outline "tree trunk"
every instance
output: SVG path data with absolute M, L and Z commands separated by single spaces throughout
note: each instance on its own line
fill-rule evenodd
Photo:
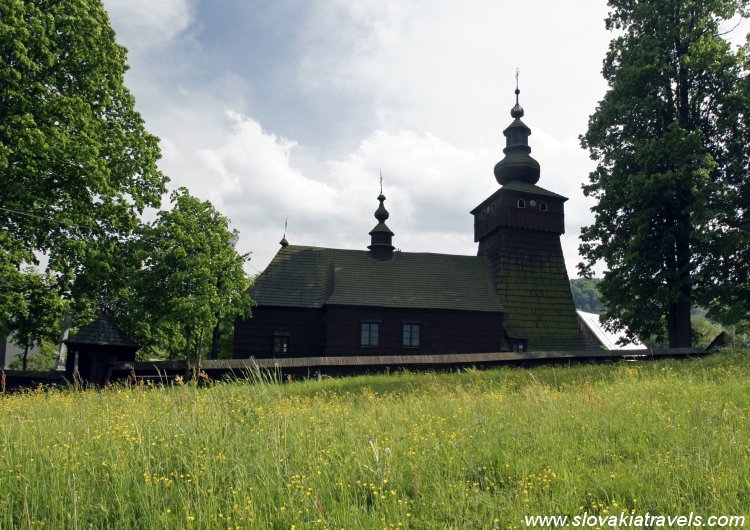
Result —
M 187 377 L 191 374 L 190 353 L 190 343 L 192 332 L 192 330 L 189 326 L 186 331 L 185 361 L 185 376 Z
M 690 316 L 690 312 L 691 306 L 690 302 L 679 302 L 670 305 L 668 316 L 668 327 L 669 347 L 675 348 L 682 347 L 692 347 L 692 332 Z
M 26 369 L 27 371 L 27 366 L 29 347 L 29 343 L 30 342 L 26 341 L 25 346 L 23 357 L 22 369 L 25 371 Z
M 675 269 L 674 284 L 677 289 L 677 295 L 669 306 L 668 325 L 669 346 L 674 348 L 681 347 L 692 347 L 691 313 L 692 299 L 691 252 L 690 242 L 691 228 L 689 214 L 685 213 L 688 209 L 690 191 L 684 188 L 679 191 L 678 201 L 680 208 L 676 216 L 675 237 Z
M 219 355 L 219 350 L 220 334 L 221 336 L 220 330 L 220 326 L 218 320 L 213 330 L 212 337 L 212 343 L 209 358 L 212 359 L 218 359 Z

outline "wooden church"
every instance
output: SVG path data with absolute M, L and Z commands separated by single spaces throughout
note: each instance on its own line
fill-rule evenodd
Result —
M 593 348 L 580 332 L 559 237 L 564 233 L 564 204 L 567 198 L 538 186 L 540 166 L 530 155 L 528 140 L 531 130 L 521 120 L 524 114 L 516 91 L 516 105 L 511 109 L 512 123 L 503 131 L 506 141 L 503 158 L 493 169 L 500 188 L 474 209 L 474 240 L 479 243 L 477 256 L 395 251 L 382 189 L 368 251 L 291 245 L 283 238 L 277 254 L 249 291 L 256 305 L 251 318 L 235 322 L 234 351 L 234 358 L 258 358 L 461 354 L 510 351 L 520 352 L 583 351 Z

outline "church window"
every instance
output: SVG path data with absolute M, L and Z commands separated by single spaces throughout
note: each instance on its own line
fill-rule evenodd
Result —
M 361 336 L 360 345 L 363 347 L 379 346 L 379 323 L 375 322 L 361 322 Z
M 288 334 L 283 334 L 275 333 L 273 336 L 273 353 L 278 354 L 286 354 L 288 351 L 289 338 Z
M 526 203 L 524 199 L 518 199 L 517 203 L 517 207 L 520 208 L 526 208 Z
M 540 211 L 545 212 L 549 211 L 548 210 L 547 204 L 544 202 L 540 202 Z
M 402 325 L 402 345 L 405 347 L 413 347 L 415 348 L 420 346 L 420 331 L 421 325 L 416 323 L 406 323 Z

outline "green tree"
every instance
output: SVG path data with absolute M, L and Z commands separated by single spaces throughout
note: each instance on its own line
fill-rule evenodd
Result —
M 141 246 L 143 268 L 137 272 L 135 285 L 138 309 L 130 316 L 136 321 L 148 323 L 140 328 L 138 339 L 149 341 L 153 350 L 166 349 L 171 357 L 181 356 L 174 346 L 181 345 L 186 359 L 199 359 L 201 352 L 209 348 L 213 330 L 220 321 L 228 328 L 237 316 L 249 316 L 251 301 L 248 294 L 249 279 L 242 268 L 249 256 L 238 254 L 234 248 L 237 233 L 229 230 L 228 219 L 216 211 L 210 202 L 200 200 L 190 195 L 185 188 L 180 188 L 171 195 L 172 209 L 159 212 L 156 220 L 144 229 Z
M 61 285 L 71 286 L 81 272 L 88 255 L 100 240 L 118 239 L 138 227 L 140 214 L 146 206 L 158 207 L 167 179 L 156 167 L 160 155 L 157 138 L 146 132 L 141 117 L 134 109 L 134 99 L 123 83 L 126 66 L 126 50 L 115 42 L 115 36 L 100 0 L 53 2 L 42 0 L 0 0 L 0 174 L 0 222 L 2 226 L 0 272 L 5 276 L 5 262 L 10 262 L 18 268 L 22 262 L 33 263 L 38 252 L 48 254 L 50 268 L 58 273 Z
M 670 347 L 691 346 L 690 308 L 694 301 L 704 301 L 717 293 L 710 285 L 726 284 L 729 278 L 717 265 L 719 249 L 748 248 L 750 237 L 736 228 L 737 209 L 747 218 L 746 204 L 741 206 L 738 189 L 748 176 L 748 123 L 747 70 L 743 65 L 743 51 L 735 52 L 719 33 L 721 24 L 747 9 L 747 0 L 610 0 L 606 27 L 622 34 L 611 41 L 602 72 L 610 87 L 591 118 L 581 144 L 598 164 L 583 192 L 597 199 L 595 223 L 582 229 L 580 250 L 585 262 L 580 265 L 582 273 L 590 275 L 596 263 L 603 260 L 608 269 L 599 287 L 607 307 L 607 319 L 626 325 L 634 335 L 655 336 L 666 333 Z
M 57 340 L 59 333 L 65 305 L 59 293 L 56 279 L 49 273 L 39 274 L 32 268 L 27 268 L 21 277 L 18 301 L 11 311 L 8 328 L 13 341 L 19 348 L 24 348 L 22 367 L 26 371 L 29 351 L 33 346 L 40 346 L 45 338 L 53 342 Z
M 602 303 L 598 288 L 599 279 L 595 278 L 578 278 L 570 280 L 571 290 L 576 308 L 586 312 L 599 313 L 604 310 L 604 304 Z
M 19 252 L 11 252 L 13 243 L 6 230 L 0 230 L 0 339 L 8 335 L 7 324 L 12 310 L 19 302 L 19 293 L 22 280 L 22 274 L 19 270 L 20 263 L 24 260 L 22 256 Z
M 21 356 L 17 357 L 10 363 L 9 368 L 13 370 L 18 370 L 23 369 L 44 371 L 53 369 L 54 367 L 58 352 L 57 348 L 57 344 L 48 339 L 43 338 L 39 346 L 39 352 L 28 355 L 26 359 Z M 26 368 L 23 367 L 26 361 Z

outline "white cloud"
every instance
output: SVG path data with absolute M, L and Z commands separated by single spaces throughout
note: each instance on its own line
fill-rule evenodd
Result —
M 325 183 L 309 178 L 290 164 L 291 154 L 298 146 L 295 142 L 264 131 L 258 122 L 233 111 L 228 111 L 227 115 L 232 122 L 232 129 L 226 134 L 221 147 L 214 149 L 200 149 L 196 155 L 209 175 L 217 175 L 217 180 L 211 179 L 213 191 L 209 194 L 217 201 L 230 206 L 238 204 L 246 208 L 245 199 L 250 198 L 263 207 L 264 214 L 273 211 L 292 211 L 305 218 L 320 214 L 329 215 L 335 212 L 337 191 Z M 253 222 L 262 222 L 265 218 L 253 218 Z
M 365 249 L 369 242 L 369 232 L 376 223 L 373 214 L 377 206 L 379 170 L 383 172 L 387 208 L 391 215 L 388 224 L 396 234 L 394 242 L 401 250 L 469 254 L 476 254 L 470 210 L 498 188 L 491 170 L 501 155 L 499 147 L 462 148 L 430 134 L 422 134 L 407 130 L 390 131 L 376 130 L 352 151 L 340 157 L 316 159 L 304 146 L 263 129 L 257 120 L 232 111 L 225 113 L 224 119 L 229 125 L 215 147 L 197 149 L 192 152 L 176 152 L 172 142 L 165 142 L 165 165 L 179 164 L 183 172 L 181 179 L 190 182 L 192 192 L 211 201 L 228 216 L 241 233 L 239 250 L 253 252 L 252 267 L 261 271 L 277 251 L 285 217 L 289 219 L 288 241 L 295 244 Z M 569 269 L 574 271 L 576 242 L 564 240 L 565 251 L 570 260 Z M 550 180 L 539 183 L 560 191 L 562 182 Z M 549 151 L 565 152 L 565 146 L 553 146 Z
M 118 40 L 123 43 L 131 50 L 136 50 L 152 46 L 172 39 L 188 28 L 193 21 L 191 0 L 103 0 L 118 36 Z
M 499 138 L 512 104 L 513 76 L 517 65 L 521 70 L 522 101 L 533 123 L 555 134 L 576 135 L 584 130 L 587 118 L 606 85 L 598 74 L 609 39 L 602 20 L 607 6 L 597 0 L 584 0 L 575 4 L 539 0 L 517 3 L 488 0 L 472 2 L 470 7 L 448 0 L 409 2 L 390 0 L 351 2 L 340 0 L 320 9 L 303 30 L 306 38 L 300 61 L 299 82 L 303 89 L 316 93 L 343 87 L 369 98 L 382 129 L 407 129 L 432 133 L 459 145 L 470 145 Z
M 378 190 L 378 171 L 382 167 L 390 226 L 396 234 L 395 244 L 403 250 L 475 254 L 470 210 L 498 188 L 491 169 L 502 156 L 502 129 L 509 123 L 515 65 L 521 66 L 521 101 L 527 111 L 526 122 L 532 129 L 532 155 L 542 164 L 542 186 L 572 198 L 566 205 L 568 232 L 562 239 L 570 272 L 575 270 L 578 230 L 591 219 L 580 189 L 592 165 L 576 141 L 605 86 L 598 74 L 608 39 L 601 20 L 607 7 L 595 0 L 583 0 L 575 5 L 534 0 L 523 4 L 478 0 L 469 7 L 447 0 L 413 2 L 316 0 L 305 23 L 294 28 L 297 49 L 285 50 L 284 61 L 275 60 L 270 47 L 266 71 L 242 70 L 243 61 L 214 61 L 200 40 L 211 32 L 213 50 L 239 57 L 244 53 L 242 42 L 220 47 L 222 28 L 202 26 L 210 22 L 195 19 L 199 0 L 166 0 L 153 6 L 144 0 L 105 0 L 120 41 L 130 48 L 132 69 L 127 79 L 150 130 L 162 138 L 162 168 L 172 179 L 172 187 L 187 186 L 195 195 L 212 201 L 241 231 L 239 251 L 253 251 L 252 267 L 262 270 L 278 249 L 285 218 L 289 218 L 288 238 L 292 243 L 365 249 L 369 241 Z M 305 122 L 302 116 L 291 128 L 278 127 L 260 94 L 282 110 L 289 97 L 301 108 L 334 108 L 341 111 L 326 122 Z M 315 137 L 318 131 L 355 130 L 335 151 L 325 149 L 326 139 Z M 292 75 L 283 95 L 267 90 L 286 75 Z M 262 35 L 249 35 L 247 46 L 263 49 Z M 354 128 L 342 120 L 363 120 Z M 534 20 L 534 26 L 523 26 L 523 20 Z M 287 30 L 271 27 L 273 34 Z

